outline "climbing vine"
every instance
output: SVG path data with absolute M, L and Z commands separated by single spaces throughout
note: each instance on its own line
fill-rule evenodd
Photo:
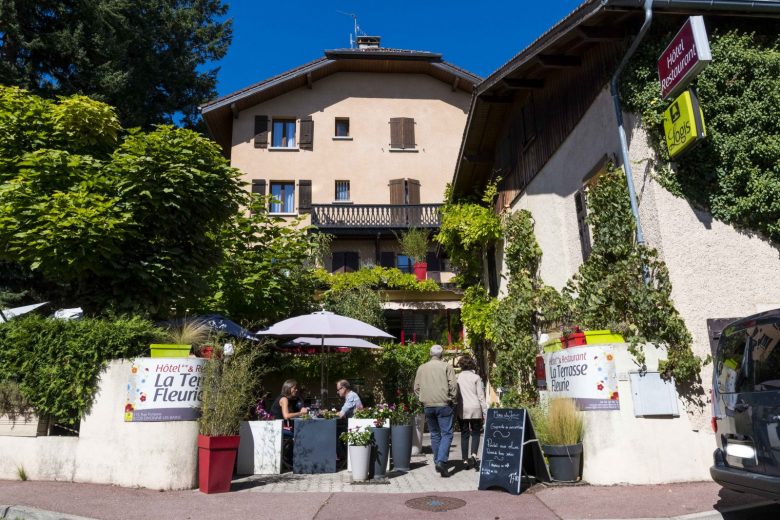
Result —
M 696 78 L 695 86 L 703 112 L 708 135 L 705 141 L 689 152 L 676 159 L 672 166 L 661 168 L 658 180 L 670 191 L 711 212 L 714 217 L 725 222 L 763 234 L 775 241 L 780 241 L 780 36 L 775 22 L 752 19 L 748 22 L 730 18 L 727 27 L 720 27 L 714 19 L 707 20 L 713 62 Z M 655 64 L 658 57 L 678 27 L 658 25 L 648 36 L 627 69 L 621 88 L 625 107 L 641 116 L 652 145 L 662 160 L 668 160 L 661 115 L 670 102 L 661 100 Z
M 691 352 L 692 338 L 671 300 L 672 288 L 667 268 L 654 249 L 636 243 L 634 239 L 635 225 L 631 212 L 628 194 L 622 170 L 610 166 L 607 172 L 600 176 L 588 192 L 588 205 L 591 212 L 586 219 L 593 232 L 593 241 L 591 254 L 563 290 L 572 303 L 572 318 L 577 325 L 592 329 L 610 329 L 621 333 L 630 343 L 639 363 L 644 362 L 640 344 L 653 343 L 666 346 L 668 354 L 665 371 L 680 381 L 690 381 L 696 378 L 703 361 Z
M 443 246 L 457 274 L 455 282 L 461 289 L 480 284 L 482 269 L 482 260 L 487 248 L 501 237 L 501 221 L 492 208 L 497 192 L 497 185 L 500 179 L 494 181 L 489 183 L 482 198 L 477 201 L 465 200 L 453 201 L 451 185 L 448 185 L 445 195 L 445 203 L 441 209 L 441 227 L 434 239 Z

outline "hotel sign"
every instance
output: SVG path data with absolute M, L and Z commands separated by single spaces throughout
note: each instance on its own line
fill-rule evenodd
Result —
M 666 141 L 670 157 L 674 158 L 691 147 L 695 143 L 707 136 L 702 112 L 697 99 L 693 91 L 690 88 L 677 97 L 664 113 L 663 122 Z
M 126 402 L 124 406 L 124 422 L 191 421 L 197 420 L 200 414 L 203 373 L 206 360 L 201 358 L 137 358 L 131 362 Z
M 686 22 L 658 59 L 657 66 L 662 96 L 665 99 L 678 93 L 685 88 L 694 77 L 711 62 L 711 54 L 704 22 L 702 16 L 691 16 Z

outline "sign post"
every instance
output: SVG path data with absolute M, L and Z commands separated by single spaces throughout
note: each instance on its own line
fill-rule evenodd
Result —
M 709 64 L 712 58 L 704 22 L 702 16 L 691 16 L 685 23 L 658 59 L 657 65 L 662 97 L 666 99 L 681 92 L 695 76 Z

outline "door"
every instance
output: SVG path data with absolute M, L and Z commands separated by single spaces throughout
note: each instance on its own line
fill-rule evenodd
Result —
M 780 344 L 780 318 L 766 322 L 759 322 L 752 330 L 748 363 L 751 391 L 745 398 L 752 410 L 752 425 L 758 459 L 764 473 L 768 475 L 780 476 Z

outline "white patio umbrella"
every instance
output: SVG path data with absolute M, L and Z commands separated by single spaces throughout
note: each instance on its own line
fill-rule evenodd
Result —
M 258 335 L 282 337 L 286 336 L 299 337 L 311 337 L 319 339 L 322 352 L 326 351 L 326 338 L 393 338 L 393 336 L 375 327 L 359 320 L 343 316 L 327 311 L 319 311 L 306 315 L 302 315 L 284 320 L 273 325 L 266 330 L 258 331 Z M 327 393 L 324 366 L 324 354 L 321 363 L 321 394 L 323 399 Z
M 335 337 L 324 338 L 324 348 L 338 348 L 340 347 L 366 349 L 382 349 L 380 346 L 363 339 L 346 337 L 343 338 Z M 282 344 L 281 347 L 317 347 L 322 348 L 323 342 L 321 338 L 313 337 L 298 337 Z
M 25 314 L 34 310 L 44 305 L 49 302 L 44 302 L 36 304 L 13 308 L 5 309 L 0 309 L 0 323 L 6 322 L 12 318 Z

